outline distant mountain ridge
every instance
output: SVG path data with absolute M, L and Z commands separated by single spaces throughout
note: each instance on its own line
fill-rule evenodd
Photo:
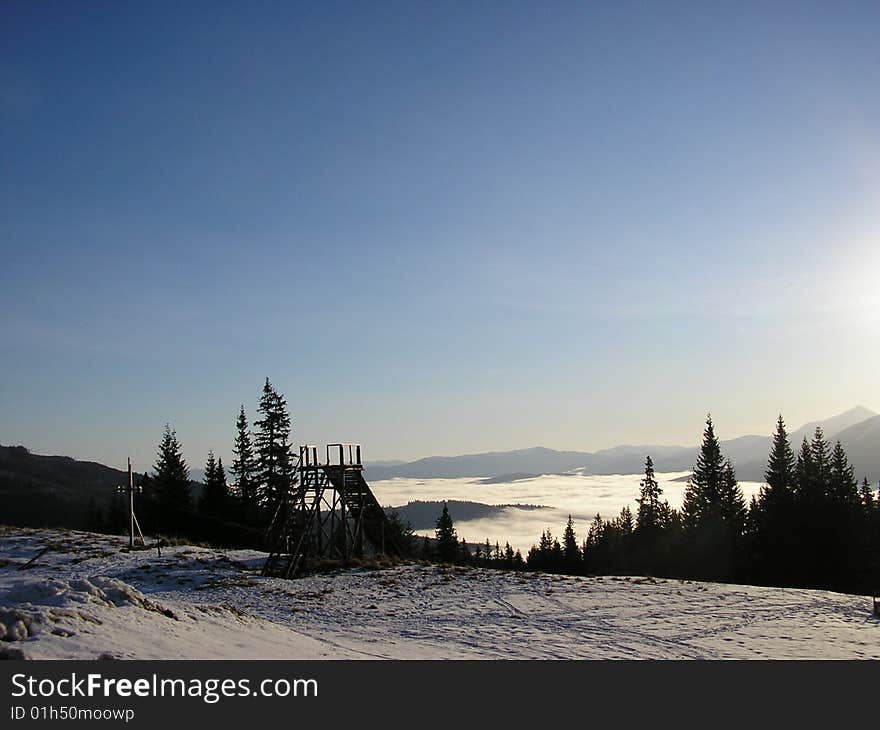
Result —
M 69 457 L 31 454 L 24 446 L 0 446 L 0 524 L 59 525 L 82 529 L 87 523 L 89 510 L 94 507 L 107 507 L 116 492 L 116 486 L 127 482 L 126 472 L 93 462 L 75 460 Z M 542 447 L 450 457 L 430 457 L 407 463 L 366 464 L 366 477 L 372 481 L 396 477 L 437 478 L 471 477 L 488 479 L 488 483 L 502 483 L 541 474 L 562 473 L 580 469 L 592 474 L 638 474 L 643 470 L 645 454 L 651 454 L 658 472 L 685 472 L 692 468 L 697 452 L 697 446 L 622 445 L 594 452 L 560 451 Z M 803 436 L 811 436 L 816 425 L 822 426 L 829 441 L 841 440 L 859 479 L 866 475 L 874 484 L 880 477 L 880 415 L 860 406 L 835 417 L 806 424 L 792 432 L 792 446 L 796 451 Z M 740 480 L 762 481 L 772 437 L 750 435 L 722 442 L 722 450 L 734 463 Z M 197 496 L 200 485 L 191 481 L 193 496 Z
M 402 464 L 388 465 L 366 464 L 367 479 L 376 481 L 398 477 L 427 478 L 497 477 L 510 474 L 553 474 L 582 469 L 591 474 L 637 474 L 643 470 L 645 455 L 651 455 L 658 472 L 688 471 L 693 468 L 699 446 L 622 445 L 594 452 L 560 451 L 543 447 L 456 456 L 433 456 Z M 797 450 L 803 437 L 811 438 L 816 426 L 821 426 L 830 442 L 840 439 L 846 449 L 858 477 L 867 476 L 873 481 L 880 479 L 880 416 L 866 407 L 858 406 L 827 419 L 810 422 L 791 432 L 792 449 Z M 748 435 L 720 442 L 724 455 L 733 461 L 739 478 L 746 481 L 762 481 L 771 444 L 772 436 Z

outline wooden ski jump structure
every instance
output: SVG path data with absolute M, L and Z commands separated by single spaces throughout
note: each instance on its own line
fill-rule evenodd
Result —
M 319 463 L 317 446 L 301 445 L 290 490 L 280 501 L 266 534 L 270 552 L 262 570 L 262 575 L 292 578 L 312 559 L 320 558 L 348 562 L 352 556 L 379 553 L 403 557 L 404 551 L 389 523 L 387 516 L 364 478 L 360 444 L 336 444 L 326 445 L 326 462 Z

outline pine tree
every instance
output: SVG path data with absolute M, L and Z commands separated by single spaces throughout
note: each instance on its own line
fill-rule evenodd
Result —
M 802 441 L 800 449 L 797 456 L 795 471 L 797 487 L 797 497 L 801 502 L 816 501 L 816 496 L 813 492 L 813 486 L 816 484 L 815 469 L 810 445 L 805 435 Z
M 162 439 L 158 448 L 156 463 L 154 467 L 155 475 L 152 481 L 154 486 L 158 522 L 163 530 L 179 531 L 186 523 L 187 517 L 192 507 L 189 482 L 189 472 L 175 431 L 166 423 Z
M 859 492 L 859 496 L 862 507 L 865 513 L 869 516 L 873 514 L 875 507 L 875 500 L 872 489 L 867 477 L 864 477 Z
M 291 423 L 284 397 L 275 390 L 267 377 L 258 409 L 262 417 L 253 424 L 258 428 L 255 440 L 257 460 L 258 501 L 272 512 L 281 501 L 287 498 L 293 475 L 293 470 L 290 449 L 290 440 Z
M 837 441 L 831 455 L 830 461 L 828 487 L 831 500 L 837 503 L 854 509 L 859 503 L 858 483 L 854 476 L 854 468 L 849 464 L 847 456 L 840 442 Z
M 783 418 L 780 413 L 767 466 L 764 474 L 767 488 L 762 495 L 762 499 L 768 509 L 775 509 L 777 505 L 789 505 L 797 487 L 796 463 L 794 455 L 789 442 Z
M 230 471 L 234 475 L 238 495 L 241 500 L 245 517 L 250 516 L 257 504 L 257 484 L 256 480 L 257 466 L 254 452 L 252 435 L 249 430 L 245 409 L 243 404 L 236 422 L 236 435 L 233 450 L 234 458 Z
M 515 568 L 515 554 L 512 548 L 508 542 L 506 542 L 504 550 L 504 559 L 505 567 L 510 568 Z
M 633 534 L 634 528 L 634 522 L 631 510 L 629 506 L 624 506 L 618 518 L 618 524 L 621 534 L 627 537 Z
M 636 501 L 638 505 L 636 520 L 636 530 L 642 533 L 654 533 L 663 526 L 663 506 L 660 500 L 662 490 L 656 480 L 652 458 L 647 455 L 645 465 L 645 477 L 640 483 L 640 496 Z
M 460 542 L 459 549 L 459 557 L 457 562 L 461 563 L 463 565 L 468 565 L 470 562 L 472 557 L 466 540 L 463 537 Z
M 811 486 L 814 493 L 827 498 L 830 494 L 830 447 L 821 427 L 817 426 L 815 430 L 813 439 L 810 444 L 810 448 L 813 471 L 812 476 L 813 482 Z
M 729 580 L 742 569 L 742 551 L 741 538 L 745 527 L 746 505 L 731 463 L 723 457 L 711 418 L 709 416 L 695 469 L 686 489 L 683 507 L 686 545 L 684 570 L 691 576 L 705 579 Z
M 741 536 L 744 532 L 747 509 L 744 496 L 736 478 L 735 471 L 731 461 L 727 459 L 722 473 L 720 514 L 723 521 L 735 536 Z
M 752 571 L 756 579 L 766 583 L 779 584 L 790 578 L 793 565 L 801 558 L 796 533 L 798 526 L 797 497 L 799 493 L 799 471 L 788 438 L 783 418 L 779 415 L 765 474 L 766 485 L 762 486 L 757 500 L 753 497 L 748 513 L 748 532 L 751 544 Z M 812 462 L 806 442 L 804 447 L 807 461 L 801 461 L 802 466 Z
M 435 534 L 436 540 L 436 554 L 439 561 L 445 563 L 456 563 L 459 555 L 459 546 L 454 523 L 450 515 L 446 504 L 444 503 L 443 509 L 441 514 L 437 521 Z
M 569 515 L 563 535 L 563 548 L 565 568 L 567 572 L 575 572 L 582 560 L 582 555 L 578 545 L 571 515 Z
M 222 464 L 222 459 L 217 462 L 213 451 L 209 451 L 208 459 L 206 463 L 204 488 L 199 503 L 199 510 L 203 513 L 216 516 L 224 514 L 227 504 L 227 488 L 225 471 Z
M 682 510 L 684 520 L 687 527 L 694 528 L 704 523 L 721 520 L 721 497 L 725 464 L 721 453 L 719 441 L 715 435 L 711 415 L 707 419 L 700 452 L 692 475 L 687 484 Z

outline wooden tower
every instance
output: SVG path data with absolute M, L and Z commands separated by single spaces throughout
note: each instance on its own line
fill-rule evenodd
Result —
M 319 463 L 317 446 L 301 445 L 294 478 L 289 495 L 279 504 L 267 533 L 270 553 L 263 567 L 262 575 L 291 578 L 311 559 L 322 558 L 346 562 L 353 556 L 380 553 L 403 557 L 404 551 L 395 534 L 389 527 L 387 516 L 364 479 L 360 444 L 329 444 L 326 448 L 326 462 Z

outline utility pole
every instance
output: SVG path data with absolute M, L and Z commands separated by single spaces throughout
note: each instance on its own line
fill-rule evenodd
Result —
M 129 501 L 130 522 L 129 539 L 129 548 L 134 549 L 135 533 L 136 528 L 143 546 L 146 547 L 146 542 L 136 517 L 134 507 L 134 496 L 135 492 L 142 493 L 142 486 L 135 487 L 133 480 L 133 475 L 131 461 L 129 456 L 128 461 L 128 486 L 117 486 L 117 493 L 127 493 Z

